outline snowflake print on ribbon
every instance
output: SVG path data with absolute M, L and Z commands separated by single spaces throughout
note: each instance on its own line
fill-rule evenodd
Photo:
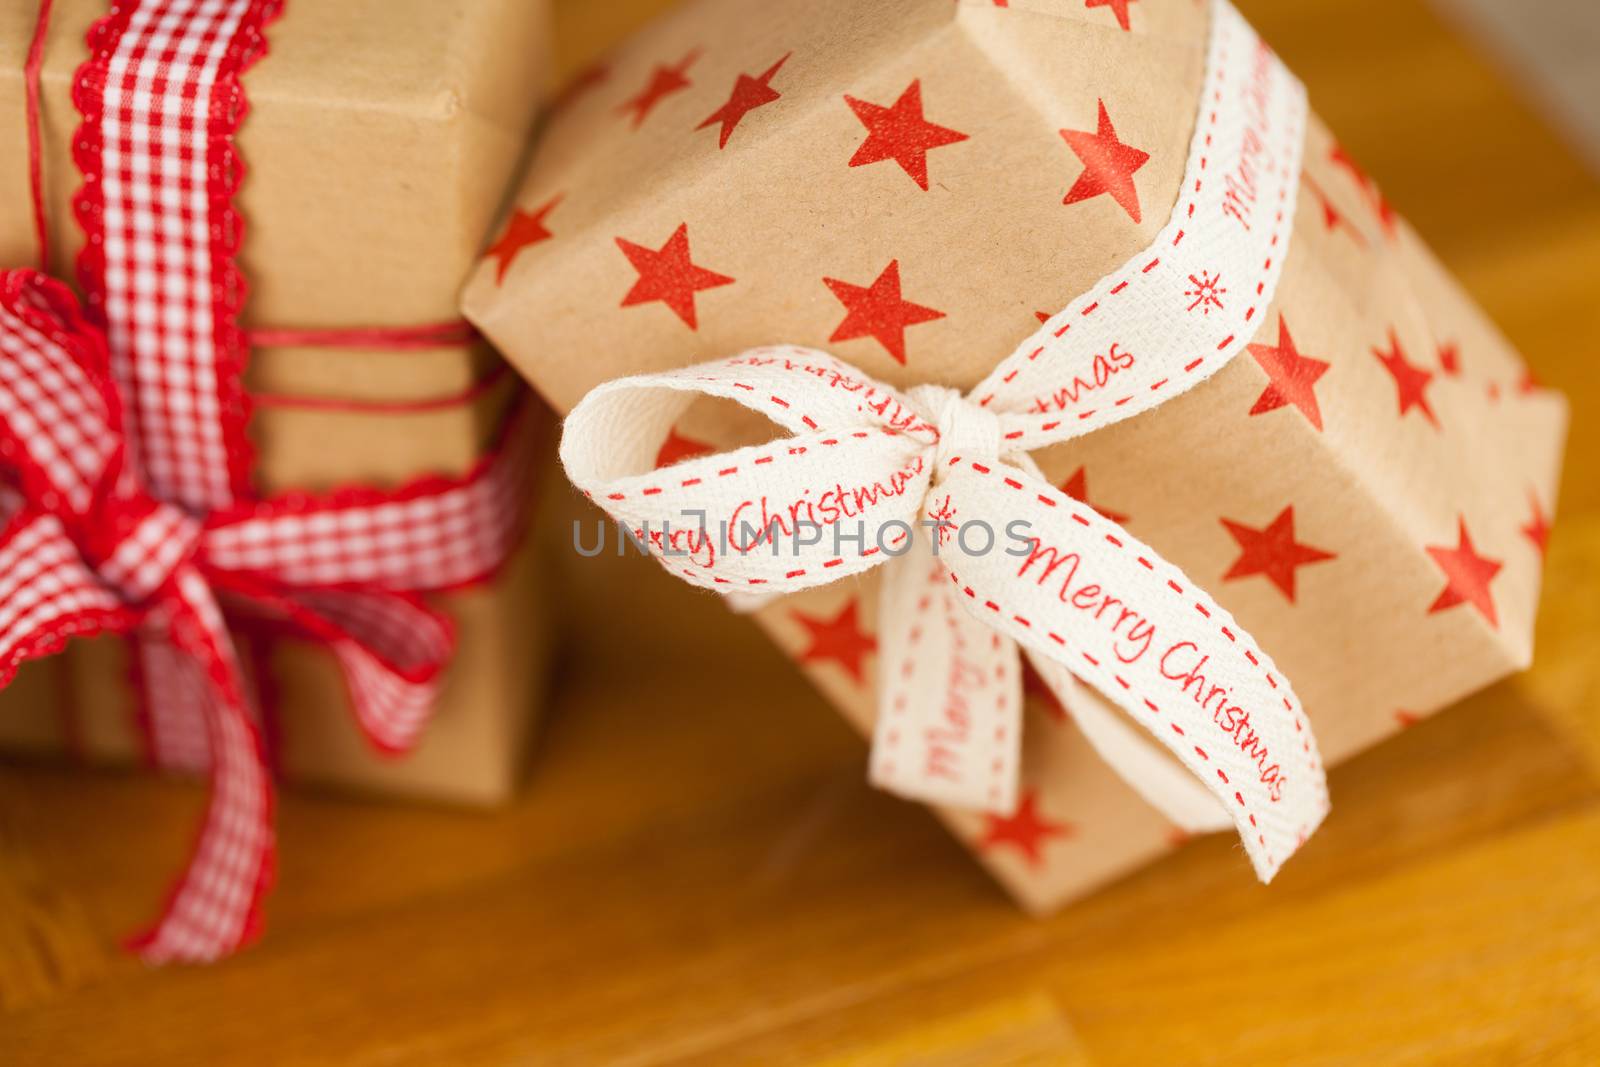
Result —
M 938 542 L 941 546 L 948 543 L 955 534 L 959 525 L 953 521 L 958 512 L 956 508 L 952 506 L 952 497 L 948 493 L 931 514 L 931 518 L 937 523 L 937 530 Z
M 1220 310 L 1225 308 L 1220 298 L 1228 292 L 1227 288 L 1220 284 L 1220 273 L 1202 271 L 1188 276 L 1192 287 L 1184 292 L 1191 301 L 1186 309 L 1191 312 L 1198 309 L 1207 316 L 1213 307 Z

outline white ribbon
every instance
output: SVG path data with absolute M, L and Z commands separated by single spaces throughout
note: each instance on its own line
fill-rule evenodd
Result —
M 793 593 L 885 565 L 880 614 L 880 693 L 871 767 L 872 781 L 901 795 L 935 803 L 1008 812 L 1017 804 L 1021 731 L 1020 645 L 1100 755 L 1173 823 L 1195 832 L 1233 824 L 1263 881 L 1312 833 L 1328 809 L 1324 774 L 1310 727 L 1286 679 L 1232 616 L 1178 569 L 1117 525 L 1047 484 L 1028 454 L 1155 407 L 1202 382 L 1246 346 L 1272 297 L 1290 237 L 1306 112 L 1303 90 L 1226 0 L 1214 0 L 1206 76 L 1184 181 L 1171 220 L 1149 247 L 1052 318 L 967 396 L 934 384 L 902 392 L 821 351 L 777 345 L 685 369 L 612 381 L 593 390 L 567 418 L 561 452 L 571 480 L 647 543 L 665 566 L 691 583 L 739 597 Z M 722 397 L 763 413 L 792 436 L 651 471 L 660 443 L 694 399 Z

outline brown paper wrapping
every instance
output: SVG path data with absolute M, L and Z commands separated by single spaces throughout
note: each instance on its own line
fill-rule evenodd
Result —
M 455 318 L 457 293 L 524 150 L 547 75 L 547 5 L 529 0 L 290 0 L 268 31 L 269 52 L 243 77 L 251 108 L 237 141 L 248 172 L 237 201 L 247 226 L 239 260 L 250 286 L 244 324 L 259 328 L 340 328 L 420 325 Z M 474 803 L 493 802 L 511 790 L 534 717 L 536 681 L 540 674 L 533 568 L 525 550 L 494 583 L 438 598 L 460 623 L 461 647 L 433 721 L 418 750 L 398 761 L 375 757 L 358 737 L 332 660 L 315 648 L 285 642 L 274 652 L 285 771 L 293 778 Z M 437 410 L 395 413 L 258 405 L 252 420 L 259 490 L 324 489 L 353 482 L 391 487 L 425 473 L 462 474 L 495 438 L 516 391 L 509 380 L 472 401 Z M 257 347 L 246 374 L 252 392 L 363 403 L 430 401 L 463 393 L 494 369 L 497 357 L 483 345 L 404 352 Z M 74 735 L 89 757 L 125 761 L 137 751 L 119 640 L 80 642 L 69 651 L 71 694 L 9 694 L 0 720 L 0 748 L 53 748 Z M 57 0 L 42 75 L 44 158 L 55 273 L 66 277 L 83 239 L 69 208 L 80 178 L 68 148 L 79 119 L 69 96 L 89 25 L 106 10 L 104 0 Z M 18 148 L 0 155 L 0 202 L 17 208 L 0 214 L 0 264 L 36 263 L 27 188 L 22 67 L 36 8 L 28 2 L 0 8 L 0 143 Z
M 822 0 L 806 5 L 700 0 L 655 23 L 623 47 L 552 122 L 518 199 L 526 211 L 561 197 L 545 221 L 554 236 L 522 253 L 499 283 L 493 265 L 481 265 L 464 295 L 468 314 L 561 411 L 604 379 L 695 363 L 770 342 L 824 347 L 894 385 L 972 386 L 1051 314 L 1146 245 L 1171 214 L 1192 130 L 1204 56 L 1205 6 L 1189 0 L 1142 0 L 1126 9 L 1067 0 Z M 1521 361 L 1314 121 L 1286 272 L 1255 342 L 1276 345 L 1283 317 L 1300 352 L 1330 365 L 1315 387 L 1322 429 L 1290 405 L 1252 415 L 1270 380 L 1245 353 L 1202 386 L 1147 415 L 1036 455 L 1056 485 L 1070 481 L 1205 587 L 1260 640 L 1293 682 L 1333 763 L 1528 662 L 1541 565 L 1531 509 L 1552 513 L 1566 412 L 1559 396 L 1527 387 Z M 940 814 L 1027 907 L 1048 909 L 1149 861 L 1182 838 L 1097 758 L 1071 723 L 1033 700 L 1026 724 L 1024 787 L 1034 797 L 1034 827 L 955 811 Z M 872 634 L 876 583 L 871 577 L 784 599 L 759 612 L 759 621 L 851 721 L 866 731 L 874 714 L 873 656 L 860 680 L 837 658 L 815 655 L 806 619 L 831 621 L 855 603 L 862 633 Z M 967 136 L 926 152 L 927 188 L 893 159 L 849 165 L 869 134 L 846 97 L 889 107 L 916 83 L 925 120 Z M 944 315 L 906 328 L 904 363 L 871 336 L 830 341 L 846 316 L 825 277 L 866 287 L 896 262 L 903 298 Z M 1104 195 L 1064 204 L 1083 167 L 1059 131 L 1094 131 L 1102 101 L 1121 140 L 1152 155 L 1135 176 L 1141 219 Z M 627 301 L 638 276 L 618 239 L 657 250 L 685 224 L 693 263 L 734 280 L 696 292 L 694 327 L 665 303 Z M 1297 569 L 1294 598 L 1262 574 L 1226 577 L 1242 552 L 1223 519 L 1261 530 L 1292 505 L 1295 540 L 1335 556 Z M 1466 522 L 1479 552 L 1503 564 L 1491 585 L 1497 626 L 1468 605 L 1430 612 L 1447 580 L 1426 547 L 1456 547 L 1458 519 Z M 1437 428 L 1418 410 L 1399 412 L 1396 381 L 1376 355 L 1393 330 L 1410 363 L 1426 369 Z M 749 427 L 709 405 L 691 410 L 674 432 L 717 447 L 748 442 Z M 766 84 L 779 95 L 743 115 L 723 145 L 717 115 L 741 76 L 757 80 L 785 56 Z M 682 75 L 638 122 L 637 96 L 668 67 Z M 670 629 L 671 604 L 628 604 L 652 635 Z M 707 680 L 706 700 L 740 699 Z

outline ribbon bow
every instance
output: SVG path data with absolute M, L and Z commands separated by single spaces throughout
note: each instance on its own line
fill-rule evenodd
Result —
M 880 679 L 871 772 L 875 784 L 935 803 L 1010 812 L 1016 805 L 1021 749 L 1020 646 L 1102 756 L 1139 792 L 1186 830 L 1234 825 L 1264 882 L 1317 826 L 1328 808 L 1324 774 L 1309 725 L 1288 682 L 1245 630 L 1193 580 L 1121 527 L 1049 485 L 1028 453 L 1147 411 L 1195 387 L 1243 349 L 1271 301 L 1287 250 L 1305 122 L 1304 91 L 1229 4 L 1215 2 L 1206 78 L 1184 178 L 1172 218 L 1147 248 L 1052 318 L 968 394 L 931 384 L 903 392 L 822 351 L 786 346 L 759 348 L 719 362 L 603 383 L 569 414 L 560 451 L 570 478 L 682 578 L 723 593 L 772 595 L 803 590 L 884 566 L 879 615 Z M 650 471 L 656 448 L 696 397 L 729 399 L 766 416 L 793 436 Z M 1082 679 L 1122 713 L 1074 685 Z
M 408 592 L 420 581 L 466 580 L 457 565 L 417 568 L 418 540 L 439 534 L 441 495 L 343 495 L 330 501 L 295 494 L 200 517 L 155 498 L 144 487 L 131 457 L 121 401 L 110 376 L 106 342 L 63 285 L 31 270 L 0 272 L 0 462 L 13 477 L 0 536 L 0 686 L 9 680 L 22 661 L 58 650 L 68 637 L 106 632 L 136 634 L 156 756 L 165 764 L 210 769 L 212 789 L 197 847 L 160 920 L 135 942 L 149 960 L 211 960 L 237 947 L 257 932 L 258 905 L 273 869 L 272 794 L 259 736 L 220 606 L 286 623 L 331 647 L 341 665 L 361 730 L 381 751 L 400 752 L 415 743 L 455 641 L 451 621 Z M 459 498 L 442 506 L 458 522 L 471 514 Z

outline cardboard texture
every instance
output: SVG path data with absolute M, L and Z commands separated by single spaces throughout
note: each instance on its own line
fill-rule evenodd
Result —
M 458 292 L 525 149 L 547 77 L 547 4 L 527 0 L 291 0 L 268 29 L 269 52 L 243 76 L 251 107 L 237 141 L 248 172 L 236 201 L 247 226 L 239 260 L 250 285 L 243 323 L 251 329 L 302 329 L 405 326 L 453 320 Z M 354 483 L 391 487 L 426 473 L 467 472 L 495 438 L 516 393 L 513 378 L 432 410 L 327 409 L 317 402 L 427 405 L 469 393 L 500 365 L 490 348 L 481 344 L 406 351 L 257 346 L 251 353 L 245 384 L 258 397 L 251 424 L 259 491 L 318 490 Z M 342 684 L 322 651 L 291 642 L 278 646 L 274 674 L 281 701 L 282 765 L 291 778 L 474 803 L 494 802 L 511 791 L 534 717 L 540 661 L 532 590 L 537 581 L 526 548 L 493 584 L 439 597 L 460 625 L 461 647 L 432 724 L 417 751 L 398 761 L 375 757 L 351 723 Z M 56 701 L 12 694 L 0 722 L 0 748 L 52 748 L 64 700 L 74 708 L 74 731 L 86 756 L 121 762 L 136 753 L 120 641 L 79 642 L 69 652 L 72 693 Z M 45 177 L 56 274 L 67 278 L 84 236 L 71 217 L 70 200 L 80 181 L 69 144 L 80 119 L 69 98 L 73 76 L 85 57 L 84 32 L 107 9 L 103 0 L 56 0 L 41 82 Z M 21 2 L 0 8 L 0 142 L 19 149 L 0 155 L 0 201 L 17 207 L 0 214 L 0 262 L 19 266 L 37 261 L 28 211 L 22 69 L 36 8 Z
M 896 387 L 928 382 L 968 389 L 1051 314 L 1144 247 L 1171 215 L 1194 121 L 1204 56 L 1206 6 L 1185 0 L 1087 6 L 1074 0 L 879 0 L 768 6 L 755 0 L 699 0 L 658 21 L 622 48 L 552 122 L 518 199 L 552 234 L 505 261 L 481 264 L 464 296 L 467 313 L 561 411 L 605 379 L 696 363 L 772 342 L 825 348 Z M 1565 421 L 1563 400 L 1529 385 L 1520 361 L 1322 126 L 1313 120 L 1285 275 L 1250 349 L 1202 386 L 1143 416 L 1035 455 L 1052 481 L 1118 519 L 1217 597 L 1277 660 L 1311 714 L 1325 759 L 1333 764 L 1528 662 L 1541 567 L 1540 526 L 1553 510 Z M 1183 839 L 1090 750 L 1076 728 L 1045 701 L 1033 700 L 1026 721 L 1023 806 L 1013 817 L 939 813 L 1028 908 L 1052 908 L 1151 860 Z M 867 731 L 874 713 L 876 579 L 869 576 L 770 603 L 756 618 L 854 724 Z M 1116 140 L 1150 155 L 1133 173 L 1135 204 L 1076 187 L 1086 167 L 1062 131 L 1096 134 L 1110 118 Z M 663 445 L 662 459 L 772 436 L 711 403 L 692 408 Z M 1477 553 L 1498 563 L 1484 606 L 1450 602 L 1462 522 Z M 630 248 L 665 250 L 681 232 L 690 258 L 645 286 Z M 610 591 L 651 636 L 670 627 L 671 603 L 638 603 L 618 581 Z M 870 287 L 883 297 L 865 314 L 848 306 Z M 706 700 L 740 700 L 707 677 Z

